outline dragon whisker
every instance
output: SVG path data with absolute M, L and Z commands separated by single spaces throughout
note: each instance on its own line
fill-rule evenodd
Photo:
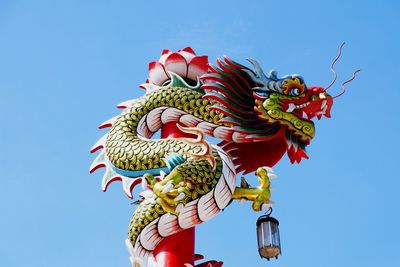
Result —
M 342 88 L 342 92 L 332 98 L 334 99 L 343 95 L 346 91 L 345 85 L 350 82 L 354 80 L 357 74 L 357 73 L 361 71 L 362 70 L 358 69 L 353 73 L 353 76 L 349 79 L 343 82 L 341 86 Z
M 340 57 L 341 57 L 342 49 L 345 44 L 345 42 L 344 42 L 340 45 L 338 53 L 336 57 L 333 61 L 330 67 L 330 69 L 333 73 L 334 77 L 331 83 L 327 86 L 325 90 L 327 90 L 336 82 L 337 78 L 337 74 L 335 70 L 334 71 L 334 66 Z

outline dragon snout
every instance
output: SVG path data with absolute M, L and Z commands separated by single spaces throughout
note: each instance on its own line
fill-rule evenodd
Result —
M 333 98 L 328 94 L 324 88 L 320 87 L 309 87 L 308 90 L 309 95 L 310 103 L 304 110 L 308 115 L 309 119 L 311 119 L 316 116 L 319 120 L 323 115 L 329 118 L 331 117 L 330 112 L 331 109 L 333 104 Z

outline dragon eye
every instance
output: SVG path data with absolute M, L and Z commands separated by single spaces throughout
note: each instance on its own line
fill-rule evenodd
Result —
M 289 95 L 292 96 L 296 96 L 300 95 L 300 89 L 296 87 L 292 88 L 289 92 Z

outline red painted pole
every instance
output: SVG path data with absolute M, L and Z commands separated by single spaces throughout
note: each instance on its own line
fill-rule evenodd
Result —
M 185 263 L 188 263 L 194 265 L 194 261 L 195 255 L 194 251 L 195 247 L 195 227 L 188 229 L 167 237 L 156 247 L 153 253 L 157 263 L 159 267 L 183 267 Z M 183 133 L 176 127 L 176 122 L 168 123 L 161 128 L 161 138 L 169 138 L 188 137 L 192 137 L 191 135 Z
M 157 246 L 153 253 L 157 263 L 159 267 L 183 267 L 185 263 L 194 264 L 194 258 L 195 236 L 195 229 L 194 227 L 183 231 L 167 237 Z

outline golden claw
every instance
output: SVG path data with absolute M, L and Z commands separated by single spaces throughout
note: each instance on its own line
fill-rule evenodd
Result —
M 232 199 L 245 199 L 253 201 L 252 207 L 254 211 L 261 211 L 266 207 L 270 207 L 272 203 L 270 200 L 270 177 L 276 177 L 276 175 L 272 173 L 272 169 L 267 167 L 261 167 L 257 169 L 256 174 L 258 177 L 259 186 L 255 188 L 241 187 L 237 187 L 232 195 Z
M 144 177 L 148 183 L 148 187 L 158 196 L 157 202 L 158 201 L 165 211 L 170 212 L 168 213 L 178 214 L 177 207 L 178 204 L 184 202 L 189 194 L 187 189 L 181 185 L 183 179 L 179 172 L 175 170 L 171 171 L 164 179 L 158 182 L 151 174 L 146 174 Z

